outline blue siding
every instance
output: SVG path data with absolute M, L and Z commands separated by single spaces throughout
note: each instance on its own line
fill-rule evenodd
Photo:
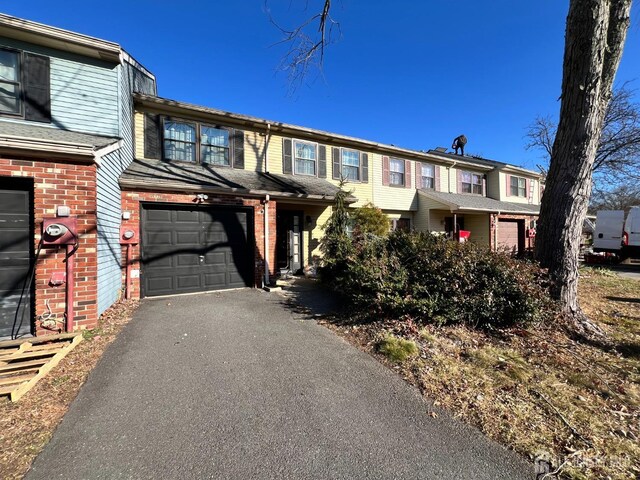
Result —
M 0 45 L 49 56 L 51 60 L 51 104 L 52 120 L 50 127 L 108 136 L 118 136 L 120 131 L 119 126 L 118 78 L 119 66 L 114 64 L 81 56 L 29 44 L 0 36 Z
M 97 178 L 98 268 L 98 314 L 100 314 L 117 301 L 122 290 L 121 265 L 121 248 L 119 242 L 119 229 L 121 222 L 121 196 L 118 180 L 121 173 L 132 162 L 134 155 L 134 136 L 132 91 L 155 94 L 155 81 L 133 65 L 125 62 L 119 69 L 119 103 L 121 148 L 102 158 L 101 164 L 97 171 Z

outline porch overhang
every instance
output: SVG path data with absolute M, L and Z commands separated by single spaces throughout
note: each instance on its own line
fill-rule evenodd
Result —
M 454 213 L 461 213 L 478 214 L 482 213 L 497 214 L 528 215 L 535 216 L 539 215 L 539 206 L 535 205 L 501 201 L 479 195 L 438 192 L 423 189 L 418 191 L 418 193 L 430 200 L 432 204 L 434 203 L 442 205 L 442 210 L 448 210 Z M 436 209 L 431 206 L 430 209 Z

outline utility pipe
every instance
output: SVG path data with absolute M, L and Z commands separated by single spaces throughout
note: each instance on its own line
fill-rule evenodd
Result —
M 269 208 L 269 204 L 270 196 L 267 194 L 264 201 L 264 281 L 264 285 L 267 286 L 270 284 L 269 271 Z
M 268 150 L 270 141 L 271 131 L 271 127 L 270 123 L 267 123 L 267 128 L 265 140 L 264 161 L 264 169 L 265 173 L 269 173 L 268 160 Z
M 131 245 L 127 243 L 126 248 L 126 267 L 125 290 L 125 299 L 131 299 L 131 268 L 132 258 Z
M 73 303 L 74 299 L 74 256 L 76 245 L 67 244 L 66 247 L 66 315 L 65 330 L 69 333 L 73 332 L 74 320 L 74 307 Z

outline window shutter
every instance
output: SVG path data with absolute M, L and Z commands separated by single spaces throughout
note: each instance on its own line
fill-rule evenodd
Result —
M 149 114 L 151 113 L 144 113 L 144 154 L 145 158 L 154 159 L 161 159 L 161 148 L 160 127 L 161 123 L 159 115 Z
M 434 188 L 435 186 L 435 191 L 441 191 L 441 179 L 440 166 L 436 165 L 434 169 L 435 171 L 435 182 Z
M 412 187 L 411 176 L 411 162 L 407 160 L 405 160 L 405 188 L 410 188 Z
M 284 137 L 283 142 L 283 174 L 293 174 L 292 153 L 292 140 Z
M 486 197 L 487 196 L 486 193 L 487 180 L 486 175 L 483 175 L 482 180 L 482 195 Z
M 368 154 L 366 153 L 362 153 L 361 160 L 361 181 L 364 183 L 368 183 Z
M 50 77 L 50 59 L 44 56 L 24 53 L 24 89 L 25 111 L 25 119 L 40 122 L 51 122 Z
M 332 151 L 332 178 L 337 180 L 341 179 L 341 172 L 340 153 L 340 149 L 333 146 Z
M 457 170 L 457 192 L 458 194 L 462 193 L 462 172 L 459 170 Z
M 244 131 L 240 130 L 233 130 L 233 160 L 232 164 L 233 168 L 240 169 L 244 169 Z
M 511 196 L 511 175 L 506 175 L 506 195 L 507 197 Z
M 327 174 L 326 165 L 326 145 L 319 145 L 318 156 L 318 177 L 322 178 L 326 178 Z
M 388 186 L 390 183 L 390 166 L 389 157 L 387 156 L 383 156 L 382 159 L 382 169 L 383 167 L 382 176 L 382 184 Z
M 532 203 L 532 195 L 533 197 L 531 190 L 531 180 L 527 178 L 526 181 L 525 194 L 525 198 L 529 199 L 528 200 L 528 203 Z
M 424 188 L 424 186 L 422 182 L 422 163 L 417 161 L 415 163 L 415 184 L 417 189 Z

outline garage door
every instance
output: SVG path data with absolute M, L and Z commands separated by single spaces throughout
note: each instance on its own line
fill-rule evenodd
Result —
M 13 331 L 14 335 L 22 335 L 31 333 L 31 309 L 32 293 L 31 286 L 27 284 L 29 279 L 32 249 L 31 218 L 31 201 L 32 195 L 30 190 L 9 187 L 0 183 L 0 338 L 7 338 L 11 336 Z
M 514 220 L 510 221 L 506 220 L 499 220 L 498 225 L 498 250 L 507 250 L 514 254 L 519 252 L 519 238 L 518 234 L 519 230 L 518 221 Z
M 250 211 L 246 209 L 229 209 L 145 205 L 142 211 L 142 295 L 150 296 L 185 293 L 252 286 L 254 281 L 253 268 L 253 232 L 247 226 L 252 225 Z

